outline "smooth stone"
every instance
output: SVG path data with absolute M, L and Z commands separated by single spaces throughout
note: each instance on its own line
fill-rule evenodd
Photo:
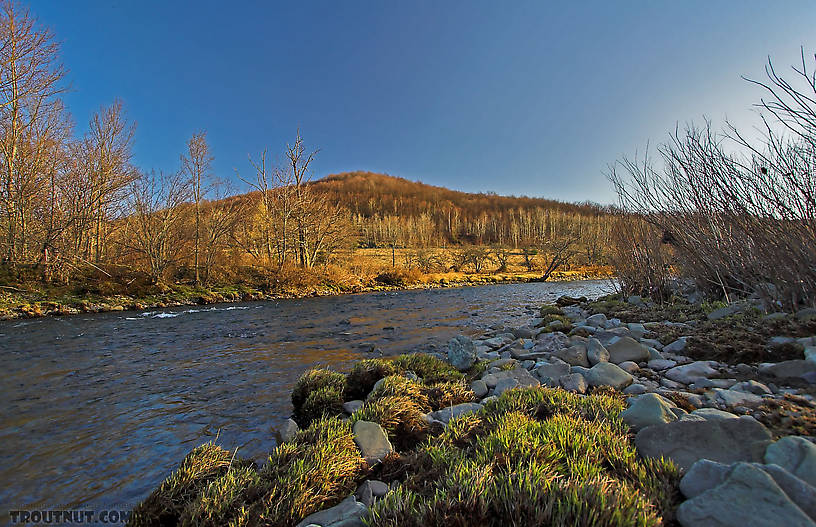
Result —
M 367 507 L 362 503 L 357 502 L 353 494 L 345 499 L 339 504 L 333 507 L 311 514 L 298 523 L 296 527 L 306 527 L 312 525 L 317 525 L 321 527 L 363 527 L 361 516 L 366 513 Z
M 764 458 L 765 463 L 778 465 L 799 478 L 816 487 L 816 446 L 805 438 L 797 436 L 786 436 L 768 446 Z
M 647 389 L 645 385 L 639 384 L 632 384 L 624 389 L 622 393 L 629 395 L 638 395 L 646 393 Z
M 680 337 L 671 343 L 663 347 L 663 353 L 678 353 L 684 351 L 687 345 L 687 337 Z
M 661 425 L 646 427 L 638 432 L 635 438 L 635 443 L 639 453 L 645 457 L 665 457 L 670 458 L 683 469 L 688 469 L 698 460 L 703 458 L 724 463 L 730 463 L 739 461 L 762 462 L 766 447 L 771 443 L 771 433 L 760 423 L 753 418 L 743 417 L 736 419 L 731 419 L 696 421 L 676 421 Z
M 628 425 L 636 431 L 645 428 L 649 426 L 668 423 L 677 420 L 678 416 L 672 411 L 675 406 L 674 404 L 655 393 L 647 393 L 637 397 L 629 407 L 621 413 L 621 416 Z
M 609 352 L 598 339 L 590 338 L 587 344 L 587 359 L 592 366 L 601 362 L 609 362 L 610 353 Z
M 677 520 L 684 527 L 706 527 L 710 526 L 727 527 L 741 527 L 749 525 L 783 525 L 787 527 L 811 527 L 816 525 L 802 510 L 793 503 L 771 476 L 762 470 L 747 463 L 740 463 L 732 469 L 726 480 L 721 484 L 681 504 L 676 513 Z
M 776 363 L 764 363 L 759 365 L 759 373 L 779 378 L 786 378 L 803 377 L 811 372 L 816 371 L 816 363 L 805 360 L 789 360 Z
M 287 442 L 291 441 L 295 436 L 299 430 L 297 423 L 293 419 L 289 418 L 281 428 L 280 430 L 280 434 L 282 441 Z
M 357 411 L 364 405 L 364 401 L 360 400 L 354 400 L 348 401 L 343 403 L 342 407 L 345 412 L 350 415 Z
M 809 346 L 804 349 L 805 361 L 813 363 L 816 367 L 816 346 Z
M 478 403 L 461 403 L 432 413 L 433 418 L 447 425 L 451 419 L 464 415 L 477 412 L 483 408 L 483 405 Z
M 487 386 L 485 382 L 480 379 L 476 379 L 471 384 L 471 389 L 474 393 L 475 397 L 480 398 L 484 397 L 489 391 Z
M 674 367 L 677 365 L 676 361 L 667 359 L 654 359 L 648 361 L 647 366 L 649 368 L 656 371 L 661 371 L 669 369 Z
M 631 374 L 635 374 L 641 368 L 635 362 L 629 361 L 625 361 L 617 365 L 622 369 L 627 372 Z
M 605 314 L 601 313 L 597 313 L 586 318 L 586 324 L 595 327 L 604 327 L 607 322 L 607 318 Z
M 719 372 L 713 368 L 710 361 L 697 361 L 689 364 L 674 367 L 666 371 L 665 375 L 668 379 L 686 384 L 691 384 L 702 378 L 707 378 L 717 374 Z
M 494 389 L 494 394 L 498 396 L 506 391 L 521 386 L 518 380 L 511 377 L 499 380 Z
M 646 344 L 644 343 L 646 342 L 640 342 L 642 343 L 647 346 L 647 347 L 649 354 L 648 361 L 654 360 L 662 360 L 665 358 L 662 353 L 655 348 Z
M 589 367 L 590 364 L 587 358 L 587 348 L 582 345 L 574 345 L 553 353 L 554 356 L 573 366 L 578 366 Z
M 637 340 L 641 340 L 645 335 L 647 331 L 643 324 L 639 323 L 629 323 L 625 325 L 629 330 L 633 338 Z
M 366 421 L 357 421 L 352 428 L 354 435 L 354 442 L 361 451 L 361 455 L 370 464 L 378 462 L 383 458 L 394 450 L 390 442 L 386 433 L 381 426 L 377 423 Z
M 559 383 L 564 390 L 575 393 L 584 394 L 588 388 L 588 384 L 584 376 L 579 373 L 573 373 L 562 376 L 558 379 Z
M 610 386 L 616 389 L 621 390 L 633 383 L 633 379 L 632 375 L 626 372 L 616 365 L 609 362 L 601 362 L 590 368 L 586 374 L 586 379 L 591 386 Z
M 690 415 L 699 416 L 707 420 L 737 419 L 738 419 L 738 416 L 732 413 L 724 411 L 719 409 L 713 408 L 699 408 L 692 411 Z
M 460 371 L 465 371 L 471 368 L 477 360 L 477 355 L 475 345 L 472 339 L 461 335 L 453 338 L 448 342 L 447 360 L 453 367 Z
M 560 361 L 542 365 L 535 369 L 535 374 L 541 379 L 557 379 L 564 375 L 567 375 L 570 371 L 570 366 L 567 362 Z
M 764 400 L 760 396 L 745 392 L 715 388 L 714 391 L 716 398 L 726 405 L 731 406 L 736 406 L 755 405 L 759 404 Z
M 700 459 L 692 465 L 680 481 L 679 488 L 682 494 L 689 499 L 694 497 L 723 483 L 726 479 L 733 466 L 705 459 Z
M 631 337 L 625 336 L 611 342 L 605 346 L 610 355 L 609 362 L 617 364 L 627 361 L 639 362 L 648 360 L 649 356 L 648 348 Z
M 758 382 L 754 380 L 749 380 L 733 384 L 729 389 L 731 390 L 740 391 L 757 395 L 771 395 L 772 393 L 770 389 L 764 384 Z
M 721 308 L 716 309 L 707 315 L 707 318 L 712 321 L 719 320 L 723 318 L 737 314 L 742 312 L 746 310 L 749 306 L 745 303 L 733 303 L 728 305 Z
M 500 380 L 511 378 L 518 380 L 521 386 L 536 386 L 540 384 L 539 380 L 532 376 L 528 370 L 521 368 L 517 368 L 512 370 L 504 370 L 493 373 L 489 373 L 482 376 L 482 379 L 486 384 L 488 388 L 495 388 Z

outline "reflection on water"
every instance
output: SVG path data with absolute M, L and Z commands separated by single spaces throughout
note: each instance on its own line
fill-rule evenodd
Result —
M 0 374 L 0 503 L 3 519 L 9 509 L 108 506 L 130 507 L 145 497 L 195 445 L 216 438 L 226 448 L 239 448 L 239 455 L 261 460 L 275 446 L 274 429 L 290 415 L 289 393 L 298 376 L 310 366 L 325 365 L 342 371 L 374 346 L 390 354 L 430 348 L 457 334 L 476 334 L 492 324 L 521 324 L 529 320 L 535 307 L 562 294 L 595 296 L 611 289 L 607 282 L 585 282 L 518 284 L 427 291 L 423 290 L 161 310 L 0 322 L 0 355 L 4 366 Z

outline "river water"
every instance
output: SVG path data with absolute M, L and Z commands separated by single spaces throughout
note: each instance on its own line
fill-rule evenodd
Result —
M 0 322 L 0 519 L 7 522 L 9 510 L 131 508 L 157 486 L 192 448 L 213 438 L 226 449 L 238 448 L 240 456 L 262 460 L 275 445 L 275 430 L 291 413 L 289 394 L 295 381 L 306 369 L 320 364 L 342 371 L 375 346 L 388 355 L 440 346 L 456 334 L 477 335 L 493 324 L 519 325 L 528 322 L 537 307 L 562 295 L 593 297 L 612 291 L 609 281 L 578 281 L 495 285 L 450 289 L 420 290 L 154 310 Z

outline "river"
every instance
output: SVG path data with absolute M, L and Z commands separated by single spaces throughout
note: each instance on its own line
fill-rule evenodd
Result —
M 375 346 L 388 355 L 433 348 L 457 334 L 477 335 L 494 324 L 518 325 L 528 322 L 540 305 L 563 295 L 596 297 L 613 289 L 607 280 L 493 285 L 475 287 L 409 291 L 189 307 L 138 312 L 121 312 L 0 322 L 0 398 L 0 518 L 8 520 L 8 510 L 131 508 L 155 488 L 193 447 L 213 439 L 227 449 L 237 448 L 240 456 L 262 460 L 276 444 L 274 431 L 291 413 L 289 394 L 296 379 L 308 368 L 321 365 L 343 371 Z

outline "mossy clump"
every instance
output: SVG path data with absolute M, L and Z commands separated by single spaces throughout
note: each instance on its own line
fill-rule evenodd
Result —
M 416 401 L 404 396 L 394 396 L 388 395 L 365 403 L 362 408 L 352 414 L 350 420 L 352 424 L 358 421 L 369 421 L 377 423 L 385 430 L 395 448 L 400 451 L 409 450 L 426 437 L 429 431 L 429 424 L 422 418 L 427 408 L 423 407 Z
M 429 405 L 432 410 L 437 410 L 463 403 L 472 402 L 475 396 L 472 390 L 462 381 L 453 381 L 451 382 L 442 382 L 423 387 L 423 393 L 427 398 Z
M 384 359 L 364 359 L 354 364 L 346 379 L 346 393 L 349 400 L 360 399 L 364 399 L 370 392 L 376 383 L 381 379 L 398 372 L 392 361 Z
M 478 414 L 472 414 L 453 419 L 441 435 L 423 443 L 411 453 L 391 461 L 381 477 L 396 476 L 401 485 L 372 508 L 366 520 L 371 527 L 389 526 L 506 525 L 567 525 L 655 526 L 671 520 L 678 498 L 679 471 L 672 463 L 661 460 L 643 460 L 638 457 L 627 427 L 618 416 L 623 408 L 620 400 L 603 394 L 583 398 L 563 391 L 544 388 L 508 390 Z
M 378 386 L 372 390 L 368 397 L 369 401 L 389 396 L 397 396 L 407 398 L 416 403 L 421 408 L 426 411 L 430 410 L 428 396 L 424 393 L 425 387 L 420 383 L 411 379 L 398 375 L 392 375 L 384 378 Z
M 346 375 L 326 369 L 312 369 L 303 374 L 297 382 L 293 390 L 291 398 L 294 409 L 294 418 L 300 427 L 306 427 L 315 419 L 321 416 L 339 415 L 342 411 L 342 405 L 345 395 Z
M 559 306 L 546 304 L 540 307 L 540 317 L 545 318 L 549 316 L 563 316 L 564 314 L 563 310 Z
M 223 476 L 229 471 L 234 459 L 234 454 L 211 443 L 206 443 L 192 450 L 184 459 L 178 468 L 155 490 L 140 504 L 133 509 L 128 525 L 137 526 L 176 525 L 188 504 L 195 499 L 213 481 Z
M 402 373 L 410 371 L 421 377 L 426 384 L 441 382 L 456 381 L 463 379 L 465 376 L 449 364 L 431 355 L 420 353 L 414 353 L 400 356 L 395 358 L 392 362 L 396 369 Z
M 245 511 L 251 503 L 253 495 L 261 490 L 261 479 L 257 470 L 253 467 L 244 466 L 231 468 L 223 475 L 211 481 L 195 499 L 187 505 L 180 519 L 179 524 L 185 527 L 217 527 L 229 524 L 231 526 L 246 525 L 248 517 L 240 515 L 240 511 Z

